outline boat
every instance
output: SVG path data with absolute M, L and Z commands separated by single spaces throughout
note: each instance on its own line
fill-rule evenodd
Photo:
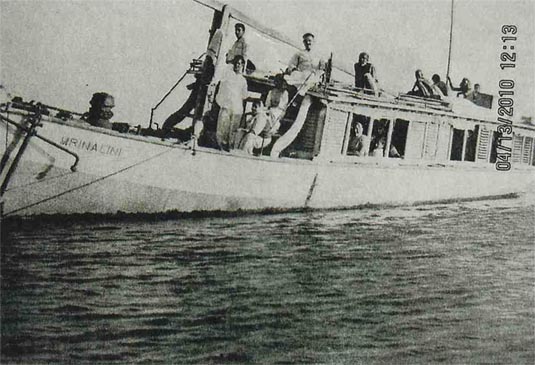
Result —
M 183 212 L 247 212 L 312 209 L 341 209 L 373 205 L 400 205 L 505 196 L 532 191 L 535 181 L 535 126 L 509 122 L 511 133 L 504 132 L 504 121 L 493 111 L 473 105 L 465 100 L 438 100 L 407 95 L 371 94 L 336 79 L 336 74 L 349 74 L 332 59 L 322 82 L 307 90 L 300 106 L 290 102 L 281 123 L 281 131 L 273 143 L 251 155 L 234 150 L 227 151 L 204 145 L 194 132 L 190 141 L 183 143 L 162 139 L 160 131 L 151 120 L 148 129 L 114 122 L 112 130 L 88 123 L 87 115 L 15 98 L 1 105 L 0 118 L 1 163 L 0 168 L 0 202 L 3 217 L 93 213 L 98 214 Z M 232 24 L 243 22 L 272 44 L 278 44 L 289 54 L 302 47 L 297 42 L 263 25 L 232 7 L 210 0 L 195 0 L 214 12 L 210 36 L 220 31 L 224 40 L 232 40 Z M 246 76 L 250 100 L 263 99 L 273 86 L 273 75 L 259 68 Z M 356 122 L 361 124 L 369 142 L 383 136 L 383 146 L 372 151 L 372 143 L 366 144 L 366 153 L 358 155 L 349 150 Z M 202 116 L 212 107 L 208 97 L 196 102 Z M 186 73 L 199 72 L 198 66 L 204 62 L 202 57 L 193 61 Z M 221 61 L 215 65 L 215 73 L 227 66 Z M 193 125 L 200 120 L 194 115 Z M 99 94 L 106 101 L 109 95 Z

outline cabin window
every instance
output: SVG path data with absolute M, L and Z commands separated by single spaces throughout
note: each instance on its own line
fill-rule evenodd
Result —
M 465 130 L 458 129 L 454 128 L 453 131 L 451 149 L 450 160 L 455 161 L 462 161 L 464 140 Z
M 409 121 L 401 119 L 396 119 L 394 123 L 391 144 L 397 151 L 399 153 L 399 157 L 403 157 L 405 155 L 405 151 L 408 131 Z
M 386 119 L 376 119 L 373 124 L 373 128 L 371 136 L 369 149 L 368 152 L 370 156 L 379 157 L 385 157 L 385 150 L 387 142 L 387 137 L 389 125 L 390 121 Z
M 385 149 L 390 145 L 388 157 L 393 158 L 400 158 L 404 157 L 406 144 L 409 121 L 398 119 L 394 121 L 385 118 L 375 119 L 364 115 L 354 114 L 350 121 L 351 125 L 346 134 L 346 144 L 346 154 L 352 156 L 363 156 L 386 157 Z
M 352 118 L 349 118 L 350 128 L 348 132 L 346 132 L 346 141 L 347 146 L 343 145 L 346 149 L 346 154 L 354 156 L 367 156 L 369 151 L 370 140 L 368 136 L 369 127 L 371 118 L 364 115 L 353 114 Z M 347 134 L 349 135 L 347 138 Z
M 450 160 L 455 161 L 468 161 L 475 162 L 477 142 L 478 126 L 473 130 L 453 129 L 451 148 Z
M 475 162 L 476 153 L 477 141 L 479 126 L 476 126 L 474 130 L 467 130 L 467 136 L 465 150 L 464 161 L 468 161 Z

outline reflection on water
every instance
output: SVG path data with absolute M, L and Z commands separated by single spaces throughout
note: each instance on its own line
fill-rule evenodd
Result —
M 187 219 L 159 222 L 101 223 L 10 228 L 4 238 L 1 261 L 2 288 L 1 305 L 2 363 L 148 363 L 458 363 L 533 363 L 535 359 L 534 237 L 534 204 L 521 197 L 516 199 L 396 208 L 249 216 L 234 218 Z

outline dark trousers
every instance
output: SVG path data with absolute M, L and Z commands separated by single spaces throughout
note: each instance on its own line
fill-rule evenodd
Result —
M 187 100 L 180 109 L 169 116 L 165 121 L 162 127 L 163 131 L 169 131 L 176 125 L 186 118 L 195 107 L 196 105 L 198 93 L 197 85 L 195 85 Z
M 162 127 L 162 129 L 166 132 L 170 131 L 173 127 L 181 122 L 189 115 L 192 110 L 194 110 L 194 119 L 200 119 L 203 110 L 205 98 L 208 90 L 208 85 L 211 81 L 214 73 L 214 66 L 211 57 L 206 57 L 203 67 L 203 73 L 196 81 L 188 98 L 181 108 L 169 116 L 165 121 Z

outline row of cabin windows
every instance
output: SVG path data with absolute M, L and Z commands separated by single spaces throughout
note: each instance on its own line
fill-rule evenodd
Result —
M 409 122 L 404 120 L 397 119 L 392 126 L 392 121 L 385 119 L 375 119 L 361 115 L 353 115 L 349 132 L 349 137 L 344 145 L 345 154 L 349 155 L 400 158 L 404 156 L 408 130 Z M 357 124 L 361 125 L 363 138 L 357 135 Z
M 472 129 L 458 129 L 448 125 L 429 122 L 409 121 L 401 119 L 376 119 L 363 115 L 354 114 L 349 118 L 343 145 L 342 154 L 353 156 L 371 156 L 380 157 L 442 160 L 496 163 L 498 150 L 498 140 L 500 136 L 497 132 L 477 125 Z M 513 134 L 511 163 L 535 165 L 535 138 Z M 363 138 L 357 136 L 357 124 L 361 124 Z M 360 139 L 363 143 L 355 143 Z

